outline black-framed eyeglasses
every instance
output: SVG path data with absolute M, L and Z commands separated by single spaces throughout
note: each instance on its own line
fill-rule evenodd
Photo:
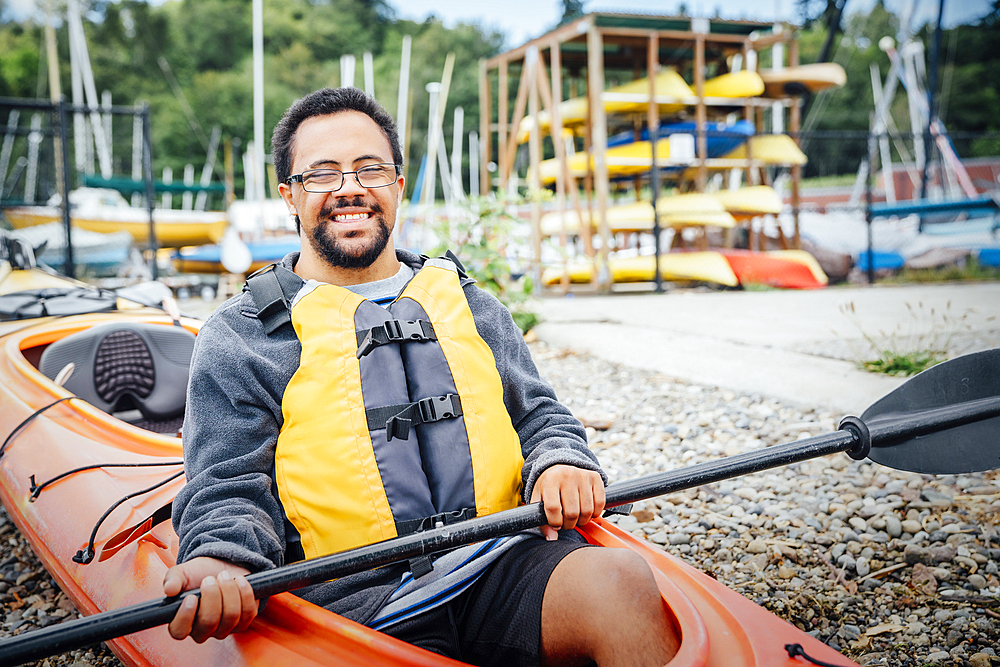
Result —
M 401 165 L 390 163 L 380 163 L 366 166 L 358 170 L 345 172 L 333 169 L 316 169 L 289 176 L 285 183 L 300 182 L 306 192 L 317 193 L 337 192 L 344 186 L 346 175 L 353 174 L 360 186 L 367 188 L 375 188 L 386 187 L 398 181 Z

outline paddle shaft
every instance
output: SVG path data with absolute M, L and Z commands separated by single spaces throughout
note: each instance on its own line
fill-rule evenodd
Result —
M 540 502 L 509 510 L 319 558 L 299 562 L 247 576 L 258 599 L 389 564 L 543 525 L 547 522 Z M 841 430 L 611 485 L 606 490 L 606 507 L 614 507 L 698 486 L 841 452 L 851 452 L 852 456 L 863 458 L 865 451 L 859 449 L 866 439 L 856 425 Z M 173 598 L 163 598 L 26 633 L 0 642 L 0 667 L 20 664 L 165 624 L 171 620 L 185 597 L 200 593 L 195 589 Z M 905 439 L 996 416 L 1000 411 L 1000 398 L 990 398 L 913 414 L 884 415 L 872 421 L 871 444 L 891 446 Z M 846 418 L 845 424 L 861 424 L 861 431 L 868 431 L 863 422 L 855 418 Z

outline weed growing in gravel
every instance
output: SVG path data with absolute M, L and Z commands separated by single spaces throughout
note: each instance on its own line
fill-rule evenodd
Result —
M 854 350 L 858 365 L 869 372 L 900 376 L 911 376 L 947 359 L 950 347 L 956 335 L 971 331 L 969 320 L 970 310 L 958 315 L 952 314 L 950 300 L 946 305 L 944 312 L 938 312 L 934 307 L 926 308 L 921 301 L 914 307 L 910 302 L 904 302 L 908 312 L 908 318 L 896 324 L 895 330 L 888 332 L 880 330 L 875 335 L 863 326 L 853 301 L 840 305 L 840 310 L 859 331 L 866 345 L 864 350 Z

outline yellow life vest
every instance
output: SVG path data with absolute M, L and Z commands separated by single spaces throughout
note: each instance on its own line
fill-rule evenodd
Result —
M 436 522 L 447 515 L 471 518 L 514 507 L 521 503 L 521 444 L 504 405 L 502 384 L 491 349 L 479 335 L 454 264 L 446 259 L 430 259 L 389 307 L 380 306 L 344 288 L 326 284 L 304 287 L 291 306 L 291 322 L 302 346 L 300 365 L 287 385 L 282 402 L 284 422 L 276 445 L 275 472 L 279 496 L 288 518 L 300 534 L 304 556 L 310 558 L 388 539 Z

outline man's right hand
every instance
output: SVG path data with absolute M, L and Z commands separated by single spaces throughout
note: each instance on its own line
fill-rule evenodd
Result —
M 169 597 L 178 595 L 183 591 L 200 588 L 200 604 L 198 596 L 186 597 L 168 628 L 172 637 L 179 640 L 189 636 L 200 644 L 211 637 L 222 639 L 234 632 L 246 630 L 258 614 L 258 604 L 254 596 L 252 588 L 245 577 L 250 571 L 217 558 L 199 557 L 168 569 L 163 584 L 164 594 Z

